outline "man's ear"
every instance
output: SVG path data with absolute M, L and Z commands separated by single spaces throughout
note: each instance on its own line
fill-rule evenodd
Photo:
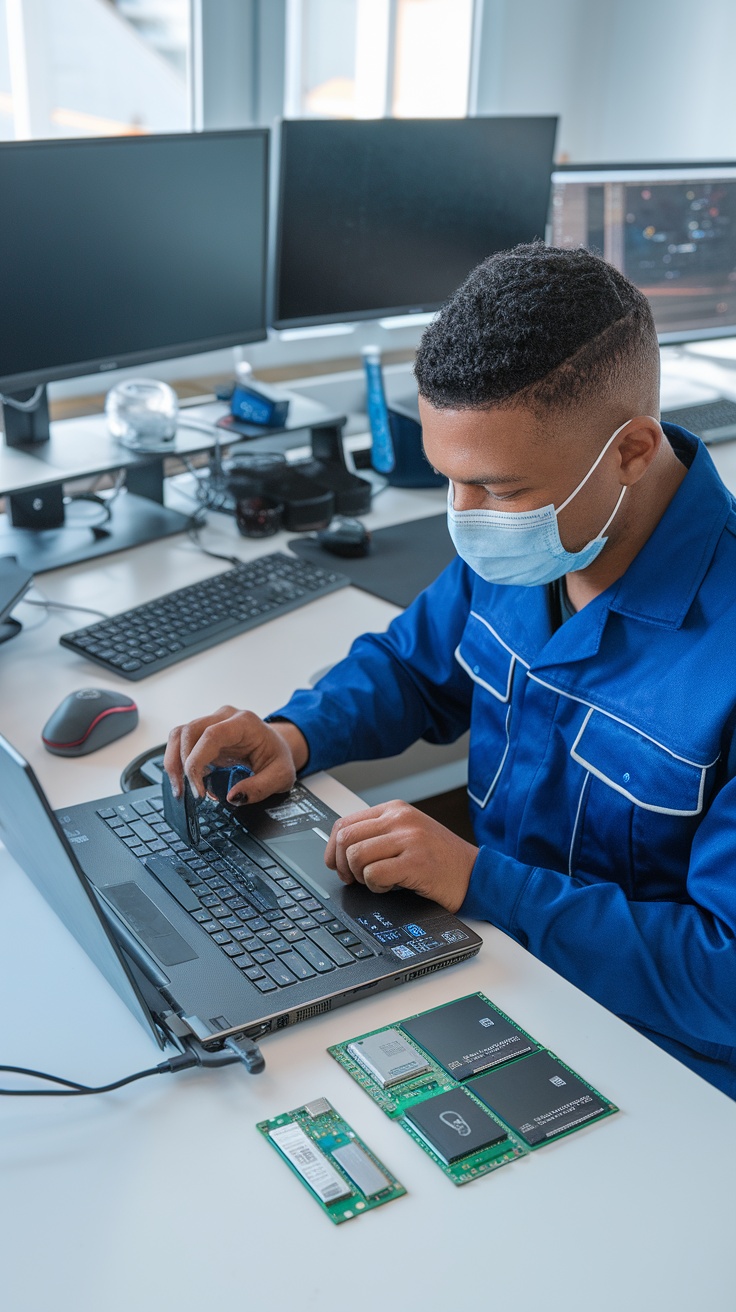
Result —
M 638 416 L 632 420 L 620 436 L 618 446 L 622 483 L 632 487 L 645 473 L 660 450 L 663 438 L 663 433 L 659 422 L 651 416 Z

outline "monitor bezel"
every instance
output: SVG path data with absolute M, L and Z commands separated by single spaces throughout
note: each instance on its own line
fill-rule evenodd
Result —
M 446 300 L 398 305 L 394 304 L 374 309 L 286 318 L 278 317 L 281 282 L 281 245 L 284 210 L 285 171 L 284 162 L 284 135 L 290 125 L 314 120 L 279 118 L 274 125 L 274 153 L 276 157 L 277 181 L 273 245 L 271 263 L 271 326 L 278 331 L 337 324 L 348 324 L 414 315 L 435 313 L 441 309 Z M 525 114 L 503 115 L 484 114 L 471 117 L 487 119 L 527 119 L 555 121 L 555 137 L 559 126 L 559 116 L 554 114 Z M 420 118 L 411 120 L 401 119 L 405 123 L 409 121 L 425 123 L 449 120 L 433 118 Z M 549 196 L 551 199 L 551 178 L 555 168 L 553 160 L 550 172 Z M 361 122 L 365 120 L 346 120 L 352 122 Z
M 680 178 L 673 177 L 667 180 L 683 180 L 699 171 L 712 174 L 719 171 L 730 170 L 736 182 L 736 160 L 719 160 L 638 162 L 568 163 L 555 165 L 552 172 L 550 202 L 556 180 L 575 181 L 571 175 L 608 174 L 622 175 L 655 174 L 681 174 Z M 689 343 L 727 338 L 736 336 L 736 323 L 697 329 L 697 328 L 657 332 L 658 342 L 663 346 L 685 345 Z M 615 180 L 627 180 L 625 176 Z
M 46 138 L 29 141 L 0 142 L 0 151 L 21 150 L 27 151 L 52 146 L 83 149 L 104 144 L 114 148 L 135 141 L 136 148 L 144 149 L 152 143 L 208 138 L 260 138 L 264 144 L 262 167 L 265 204 L 261 257 L 263 273 L 261 289 L 260 324 L 252 331 L 178 342 L 142 351 L 122 353 L 112 358 L 108 356 L 12 374 L 0 374 L 0 392 L 10 395 L 47 384 L 85 376 L 102 375 L 138 366 L 266 340 L 268 335 L 267 301 L 268 295 L 268 236 L 270 201 L 270 130 L 266 126 L 240 129 L 224 129 L 202 132 L 154 133 L 138 136 L 63 138 Z

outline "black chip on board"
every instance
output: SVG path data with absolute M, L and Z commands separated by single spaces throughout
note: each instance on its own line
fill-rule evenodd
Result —
M 473 1081 L 472 1087 L 474 1094 L 516 1131 L 531 1147 L 545 1142 L 568 1130 L 578 1127 L 609 1109 L 596 1093 L 547 1052 L 540 1051 L 504 1069 L 491 1072 Z
M 497 1124 L 463 1089 L 459 1088 L 425 1100 L 415 1105 L 405 1112 L 405 1118 L 420 1135 L 438 1154 L 445 1163 L 449 1164 L 501 1141 L 508 1137 L 505 1129 Z
M 526 1053 L 538 1051 L 538 1046 L 480 996 L 475 994 L 402 1022 L 401 1028 L 416 1041 L 456 1080 L 463 1081 L 471 1076 Z

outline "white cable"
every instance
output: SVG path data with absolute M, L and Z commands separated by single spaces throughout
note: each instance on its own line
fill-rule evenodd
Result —
M 45 384 L 39 384 L 36 388 L 31 397 L 25 401 L 20 401 L 10 396 L 0 393 L 0 402 L 4 405 L 21 412 L 31 412 L 37 408 L 41 400 L 45 388 Z

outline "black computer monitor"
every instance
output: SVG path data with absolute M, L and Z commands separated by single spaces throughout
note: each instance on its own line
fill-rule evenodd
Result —
M 256 341 L 266 337 L 265 301 L 268 167 L 268 132 L 264 129 L 174 135 L 0 143 L 0 393 L 15 394 L 52 381 Z
M 479 117 L 447 120 L 284 120 L 280 134 L 279 193 L 275 262 L 274 324 L 286 327 L 436 310 L 481 260 L 497 250 L 545 236 L 556 124 L 555 117 Z
M 736 163 L 700 163 L 571 165 L 556 170 L 552 179 L 551 239 L 553 246 L 587 246 L 601 253 L 644 291 L 650 301 L 661 343 L 674 343 L 736 334 Z

